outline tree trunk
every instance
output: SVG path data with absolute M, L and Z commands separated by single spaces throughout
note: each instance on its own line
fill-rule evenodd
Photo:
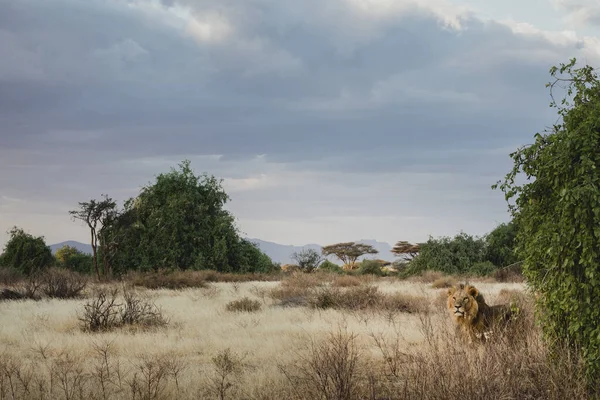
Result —
M 92 227 L 91 230 L 91 243 L 93 254 L 93 259 L 95 271 L 97 276 L 98 280 L 100 280 L 100 273 L 98 265 L 97 254 L 97 240 L 95 231 Z

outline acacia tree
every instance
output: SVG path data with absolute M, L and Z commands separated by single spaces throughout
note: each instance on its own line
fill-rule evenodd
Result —
M 88 202 L 78 202 L 80 209 L 68 211 L 74 220 L 80 220 L 86 223 L 90 230 L 92 253 L 93 251 L 93 261 L 94 269 L 99 280 L 101 273 L 98 264 L 98 254 L 99 232 L 103 232 L 103 229 L 107 227 L 108 223 L 113 220 L 116 213 L 116 203 L 106 195 L 102 195 L 103 199 L 99 201 L 93 199 Z M 102 269 L 104 274 L 109 273 L 105 263 L 105 268 Z M 105 242 L 102 235 L 101 244 Z
M 420 251 L 421 244 L 412 244 L 406 241 L 398 241 L 392 249 L 391 252 L 398 257 L 400 257 L 407 261 L 412 259 L 417 256 Z
M 592 67 L 575 68 L 576 59 L 549 70 L 553 80 L 548 84 L 552 98 L 551 107 L 557 108 L 560 119 L 549 131 L 536 134 L 534 143 L 523 147 L 511 154 L 515 166 L 504 179 L 492 187 L 503 190 L 517 228 L 517 251 L 523 261 L 523 271 L 530 285 L 539 294 L 538 303 L 542 325 L 550 343 L 566 345 L 582 356 L 585 361 L 587 375 L 591 383 L 600 381 L 600 248 L 600 80 Z M 560 86 L 567 91 L 565 98 L 557 104 L 552 90 Z M 525 183 L 518 184 L 516 179 L 524 175 L 526 179 Z
M 322 254 L 325 256 L 334 255 L 344 263 L 354 269 L 357 259 L 362 256 L 368 254 L 377 254 L 378 252 L 373 246 L 361 243 L 353 242 L 343 242 L 322 247 Z

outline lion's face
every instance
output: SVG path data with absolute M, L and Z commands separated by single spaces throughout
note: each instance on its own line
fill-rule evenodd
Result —
M 457 287 L 450 288 L 448 292 L 448 300 L 447 304 L 449 311 L 453 316 L 457 320 L 474 318 L 478 312 L 478 305 L 476 298 L 479 294 L 477 289 L 470 285 L 464 285 L 462 284 Z

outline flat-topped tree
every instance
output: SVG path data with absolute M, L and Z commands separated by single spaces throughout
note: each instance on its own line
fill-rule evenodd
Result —
M 420 251 L 421 244 L 412 244 L 406 241 L 398 241 L 395 245 L 391 251 L 395 256 L 400 257 L 406 260 L 410 260 L 417 256 Z
M 367 254 L 377 254 L 378 252 L 373 246 L 361 243 L 353 242 L 343 242 L 322 247 L 322 254 L 326 256 L 334 255 L 346 265 L 354 267 L 358 258 Z

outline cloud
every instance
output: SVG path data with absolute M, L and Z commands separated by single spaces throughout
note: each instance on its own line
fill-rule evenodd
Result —
M 567 13 L 569 19 L 576 23 L 582 23 L 596 26 L 600 26 L 600 4 L 594 0 L 553 0 L 554 6 L 560 10 Z
M 123 201 L 159 174 L 188 157 L 196 170 L 221 176 L 234 201 L 230 204 L 243 230 L 254 236 L 282 241 L 332 241 L 362 237 L 415 240 L 464 230 L 481 234 L 506 217 L 502 196 L 488 188 L 510 168 L 509 152 L 555 121 L 545 86 L 549 67 L 577 55 L 592 64 L 600 60 L 600 39 L 574 31 L 545 31 L 525 21 L 482 19 L 470 10 L 445 1 L 373 0 L 222 0 L 89 0 L 85 2 L 70 0 L 9 0 L 0 15 L 0 70 L 0 196 L 29 200 L 11 205 L 11 213 L 2 215 L 1 227 L 24 223 L 55 241 L 73 238 L 63 236 L 74 226 L 65 213 L 79 202 L 107 193 Z M 577 13 L 574 3 L 560 3 Z M 34 221 L 40 210 L 51 213 Z

